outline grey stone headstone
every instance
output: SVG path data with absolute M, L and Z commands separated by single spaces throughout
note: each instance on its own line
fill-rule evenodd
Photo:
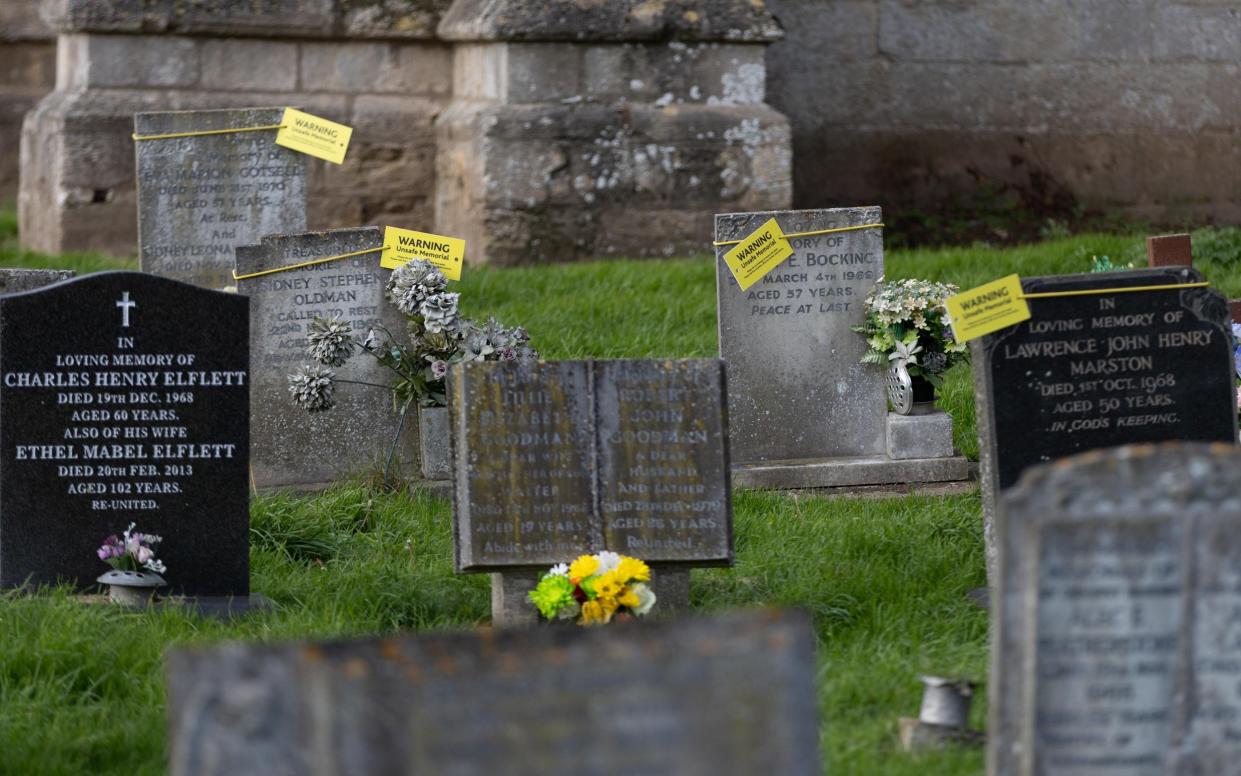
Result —
M 167 661 L 171 773 L 175 776 L 240 776 L 276 773 L 357 774 L 399 773 L 462 776 L 469 774 L 643 776 L 817 776 L 821 773 L 813 633 L 807 616 L 795 612 L 747 611 L 701 619 L 576 632 L 560 629 L 393 637 L 317 644 L 229 644 L 171 651 Z
M 60 579 L 84 588 L 109 568 L 94 554 L 105 538 L 137 522 L 137 530 L 165 537 L 157 555 L 166 563 L 170 591 L 190 595 L 247 595 L 249 591 L 248 449 L 249 445 L 249 300 L 142 273 L 108 272 L 82 277 L 24 293 L 0 296 L 0 587 L 52 584 Z
M 260 245 L 236 247 L 237 291 L 251 298 L 252 421 L 251 462 L 255 486 L 262 488 L 326 485 L 341 478 L 381 470 L 398 428 L 402 429 L 396 457 L 411 472 L 417 439 L 417 407 L 410 407 L 403 423 L 389 390 L 341 382 L 335 389 L 336 406 L 329 411 L 310 413 L 292 403 L 287 377 L 301 365 L 315 363 L 307 354 L 307 334 L 314 317 L 340 317 L 349 322 L 360 339 L 373 327 L 403 337 L 405 318 L 383 297 L 390 270 L 380 268 L 378 251 L 347 258 L 251 278 L 244 275 L 372 248 L 382 248 L 382 230 L 374 227 L 264 237 Z M 332 368 L 341 379 L 389 385 L 393 373 L 367 354 L 356 354 L 344 366 Z
M 605 546 L 617 552 L 655 561 L 731 561 L 732 555 L 731 513 L 723 364 L 717 360 L 653 361 L 602 361 L 594 363 L 598 446 L 599 496 Z
M 1167 443 L 1096 451 L 1030 469 L 1002 499 L 1004 522 L 992 639 L 988 771 L 992 774 L 1198 774 L 1235 772 L 1241 748 L 1241 451 L 1235 446 Z
M 455 366 L 452 376 L 457 566 L 459 571 L 497 570 L 509 567 L 546 566 L 605 549 L 633 555 L 651 563 L 683 562 L 695 565 L 729 563 L 733 560 L 722 364 L 715 360 L 695 361 L 567 361 L 530 364 L 496 362 Z
M 790 238 L 794 253 L 759 282 L 742 292 L 722 258 L 734 245 L 716 248 L 720 354 L 729 368 L 728 406 L 731 431 L 731 454 L 735 463 L 884 455 L 886 444 L 886 399 L 883 370 L 859 362 L 866 349 L 865 341 L 849 328 L 864 322 L 863 301 L 884 272 L 882 228 Z M 882 222 L 881 210 L 876 207 L 724 214 L 715 216 L 716 241 L 742 240 L 774 215 L 785 234 Z
M 259 131 L 135 141 L 137 172 L 140 264 L 143 271 L 215 289 L 231 285 L 235 245 L 256 244 L 263 235 L 302 232 L 306 227 L 306 156 L 275 144 L 276 129 Z M 195 131 L 279 125 L 284 108 L 252 108 L 248 109 L 141 113 L 134 115 L 135 134 L 141 137 Z
M 73 278 L 76 273 L 72 270 L 28 269 L 21 268 L 0 268 L 0 294 L 19 293 L 32 290 Z
M 548 566 L 579 554 L 604 549 L 601 524 L 595 517 L 595 435 L 590 361 L 491 363 L 454 366 L 450 380 L 454 468 L 454 525 L 457 570 L 468 571 L 526 566 Z
M 1031 319 L 971 342 L 985 518 L 989 549 L 993 550 L 995 502 L 1001 493 L 1014 485 L 1027 467 L 1085 451 L 1127 444 L 1178 440 L 1236 442 L 1237 426 L 1233 344 L 1226 298 L 1209 288 L 1178 289 L 1029 299 Z M 1024 278 L 1021 283 L 1026 294 L 1201 282 L 1203 276 L 1192 268 L 1172 267 L 1119 272 Z

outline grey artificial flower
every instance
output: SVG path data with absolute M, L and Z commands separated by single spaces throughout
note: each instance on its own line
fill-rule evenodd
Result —
M 386 286 L 386 292 L 389 300 L 405 315 L 419 315 L 421 306 L 426 299 L 443 289 L 446 284 L 446 279 L 440 270 L 428 262 L 420 260 L 411 260 L 394 270 Z
M 442 360 L 433 360 L 430 365 L 430 369 L 433 380 L 441 380 L 445 378 L 449 370 L 449 366 L 447 362 Z
M 463 357 L 462 360 L 468 362 L 485 360 L 487 356 L 494 352 L 486 337 L 480 332 L 475 332 L 469 336 L 466 340 L 461 343 L 460 350 Z
M 499 351 L 514 344 L 512 334 L 494 319 L 494 317 L 489 317 L 481 329 L 482 334 L 486 337 L 488 342 L 494 350 Z
M 510 331 L 513 342 L 518 345 L 523 345 L 529 342 L 530 337 L 524 327 L 518 326 Z
M 438 333 L 451 330 L 458 318 L 458 310 L 459 294 L 451 292 L 439 292 L 428 297 L 423 301 L 420 310 L 426 329 L 428 333 Z
M 308 354 L 320 363 L 329 366 L 338 367 L 344 364 L 352 354 L 353 344 L 351 337 L 352 331 L 350 323 L 340 318 L 326 319 L 317 316 L 309 326 L 308 337 Z
M 382 345 L 378 335 L 374 328 L 370 328 L 362 344 L 363 348 L 369 351 L 379 350 L 382 349 Z
M 510 346 L 502 348 L 498 351 L 498 360 L 504 362 L 518 360 L 519 352 L 517 348 Z
M 539 354 L 537 350 L 526 346 L 517 347 L 517 360 L 526 361 L 538 360 Z
M 317 412 L 331 409 L 334 405 L 334 371 L 322 366 L 303 366 L 297 373 L 288 376 L 289 389 L 295 403 L 310 412 Z

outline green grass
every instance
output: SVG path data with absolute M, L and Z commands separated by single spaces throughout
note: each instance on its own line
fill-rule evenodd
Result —
M 452 575 L 449 502 L 415 493 L 378 493 L 348 482 L 319 497 L 264 497 L 252 502 L 252 587 L 276 601 L 275 610 L 230 623 L 199 619 L 174 611 L 131 613 L 77 603 L 64 589 L 33 596 L 0 595 L 0 773 L 78 774 L 82 773 L 153 774 L 163 772 L 165 752 L 161 654 L 171 645 L 228 639 L 275 640 L 474 627 L 488 617 L 487 579 L 482 575 Z M 969 774 L 983 771 L 980 752 L 955 750 L 912 757 L 898 750 L 896 718 L 916 714 L 921 691 L 917 676 L 926 672 L 986 679 L 986 615 L 966 600 L 966 591 L 985 583 L 978 495 L 873 500 L 740 492 L 735 499 L 736 567 L 693 572 L 694 608 L 705 611 L 759 604 L 803 607 L 812 613 L 819 642 L 818 688 L 826 766 L 831 774 Z M 545 357 L 710 356 L 715 354 L 714 271 L 709 258 L 520 269 L 468 269 L 461 287 L 467 313 L 527 326 Z M 888 275 L 950 280 L 965 288 L 1015 271 L 1027 275 L 1085 270 L 1092 254 L 1106 254 L 1119 264 L 1140 257 L 1141 240 L 1132 236 L 1084 235 L 1026 247 L 894 251 L 887 257 Z M 0 211 L 0 266 L 71 266 L 84 272 L 134 265 L 95 255 L 44 257 L 17 249 L 12 215 Z M 1241 296 L 1241 239 L 1211 231 L 1209 256 L 1198 265 L 1231 296 Z M 968 366 L 951 374 L 942 402 L 956 418 L 958 446 L 972 456 L 977 454 Z M 982 726 L 986 702 L 975 705 L 973 724 Z

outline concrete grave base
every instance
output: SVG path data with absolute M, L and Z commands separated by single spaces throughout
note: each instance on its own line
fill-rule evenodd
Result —
M 969 462 L 964 456 L 957 455 L 949 457 L 895 460 L 885 457 L 845 457 L 825 459 L 799 459 L 735 465 L 732 469 L 732 484 L 734 488 L 777 489 L 782 490 L 824 488 L 902 483 L 930 483 L 960 481 L 968 479 L 970 472 Z
M 895 460 L 930 458 L 945 458 L 953 456 L 952 417 L 945 412 L 937 411 L 923 415 L 903 415 L 891 412 L 887 414 L 886 447 L 888 457 Z
M 219 620 L 233 619 L 257 612 L 266 612 L 275 609 L 274 601 L 258 593 L 247 596 L 173 596 L 157 599 L 152 608 L 162 609 L 166 608 L 185 609 L 200 617 L 207 617 Z M 107 595 L 84 595 L 77 598 L 85 604 L 116 606 Z
M 543 621 L 537 610 L 527 599 L 527 595 L 535 586 L 546 569 L 519 569 L 491 574 L 492 612 L 492 626 L 505 628 L 532 627 Z M 652 575 L 652 587 L 658 599 L 650 614 L 651 619 L 661 619 L 688 614 L 690 609 L 688 568 L 651 563 Z
M 985 745 L 986 739 L 984 732 L 969 729 L 926 723 L 914 718 L 899 718 L 899 733 L 902 746 L 906 751 L 914 752 L 939 749 L 949 745 L 955 745 L 976 748 Z

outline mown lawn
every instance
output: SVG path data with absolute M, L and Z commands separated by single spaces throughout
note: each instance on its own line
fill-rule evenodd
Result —
M 156 774 L 164 769 L 162 652 L 171 644 L 229 639 L 268 640 L 475 627 L 489 617 L 486 577 L 452 575 L 448 502 L 418 492 L 378 492 L 358 483 L 347 483 L 316 497 L 271 496 L 252 503 L 252 585 L 277 603 L 274 611 L 229 623 L 198 619 L 172 610 L 136 614 L 77 603 L 65 589 L 0 597 L 0 774 Z M 913 757 L 898 750 L 896 717 L 917 714 L 920 672 L 986 678 L 986 615 L 967 601 L 966 592 L 984 583 L 979 498 L 975 495 L 874 500 L 740 492 L 735 500 L 736 567 L 693 572 L 693 603 L 701 612 L 746 605 L 798 606 L 812 611 L 819 640 L 818 686 L 826 770 L 833 774 L 961 774 L 982 772 L 980 752 L 955 750 Z M 714 278 L 709 258 L 502 270 L 468 269 L 461 289 L 467 314 L 526 325 L 545 357 L 709 356 L 715 353 Z M 1087 235 L 1015 249 L 976 248 L 893 252 L 887 262 L 889 277 L 921 276 L 970 286 L 1009 273 L 1036 274 L 1084 270 L 1095 253 L 1123 263 L 1141 254 L 1138 237 Z M 133 267 L 130 262 L 89 255 L 44 257 L 17 250 L 12 213 L 0 211 L 0 266 L 57 266 L 89 271 Z M 968 367 L 953 373 L 943 401 L 956 418 L 958 447 L 976 457 Z M 1235 270 L 1241 241 L 1212 234 L 1216 251 L 1199 265 L 1232 296 L 1241 296 L 1241 278 Z M 986 703 L 979 702 L 972 721 L 981 726 Z

